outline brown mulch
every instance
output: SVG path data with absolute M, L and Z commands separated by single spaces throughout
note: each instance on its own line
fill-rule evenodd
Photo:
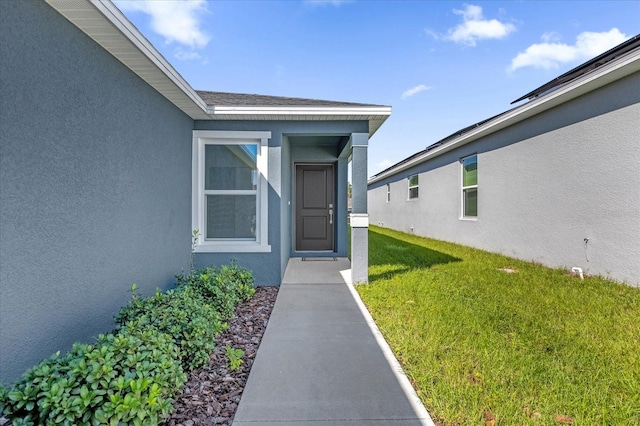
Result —
M 182 394 L 178 395 L 174 404 L 175 412 L 162 424 L 170 426 L 227 425 L 231 424 L 243 391 L 258 348 L 276 299 L 278 287 L 258 287 L 250 300 L 239 305 L 236 309 L 234 317 L 228 321 L 228 328 L 215 339 L 216 349 L 210 357 L 212 362 L 208 366 L 191 372 L 185 385 Z M 244 351 L 243 362 L 238 370 L 233 371 L 229 368 L 225 350 L 227 345 Z

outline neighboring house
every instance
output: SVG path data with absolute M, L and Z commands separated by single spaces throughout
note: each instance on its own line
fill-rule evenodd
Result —
M 347 256 L 347 198 L 348 164 L 351 160 L 353 193 L 352 238 L 352 280 L 367 281 L 367 147 L 369 139 L 391 113 L 387 106 L 264 96 L 195 91 L 109 0 L 0 1 L 0 380 L 6 384 L 44 357 L 111 330 L 113 317 L 130 298 L 128 289 L 134 281 L 145 295 L 153 292 L 156 287 L 167 288 L 175 282 L 174 275 L 189 268 L 192 230 L 200 230 L 194 258 L 197 266 L 227 264 L 235 258 L 240 266 L 253 270 L 257 285 L 279 285 L 290 257 Z
M 501 114 L 461 130 L 370 178 L 368 182 L 370 220 L 373 224 L 474 247 L 556 267 L 581 267 L 586 273 L 606 276 L 635 286 L 640 285 L 640 35 L 574 69 L 517 100 L 527 102 Z

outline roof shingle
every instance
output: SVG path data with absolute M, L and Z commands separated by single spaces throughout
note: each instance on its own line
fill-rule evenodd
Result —
M 299 106 L 314 107 L 376 107 L 381 105 L 356 103 L 310 99 L 263 95 L 220 92 L 195 90 L 199 96 L 210 106 L 278 106 L 295 107 Z

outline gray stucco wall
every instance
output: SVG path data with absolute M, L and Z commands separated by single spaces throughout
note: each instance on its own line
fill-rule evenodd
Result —
M 129 288 L 135 281 L 145 294 L 151 294 L 156 287 L 166 288 L 174 282 L 174 275 L 187 267 L 190 250 L 191 204 L 191 133 L 194 122 L 46 4 L 39 1 L 1 1 L 0 6 L 0 380 L 6 384 L 18 378 L 25 369 L 58 350 L 67 350 L 74 341 L 91 341 L 98 333 L 111 331 L 115 313 L 130 299 Z
M 291 253 L 293 242 L 293 238 L 289 230 L 292 221 L 291 198 L 287 196 L 280 196 L 280 206 L 281 218 L 280 222 L 281 230 L 280 236 L 281 248 L 281 253 Z M 289 137 L 283 136 L 282 141 L 281 153 L 282 165 L 281 194 L 293 194 L 292 176 L 290 167 L 284 167 L 284 165 L 292 164 Z M 283 277 L 290 255 L 281 255 L 281 278 Z
M 435 158 L 397 175 L 369 185 L 369 210 L 371 223 L 408 232 L 439 239 L 455 242 L 557 267 L 582 267 L 586 273 L 606 276 L 637 286 L 640 282 L 640 125 L 640 74 L 637 73 L 475 142 Z M 478 220 L 461 220 L 461 179 L 460 158 L 478 153 Z M 408 175 L 419 172 L 419 199 L 407 201 Z M 391 184 L 391 203 L 386 203 L 386 183 Z M 589 239 L 585 249 L 584 237 Z
M 338 145 L 297 145 L 289 141 L 289 136 L 300 136 L 348 135 L 354 132 L 368 132 L 368 123 L 364 121 L 204 121 L 196 120 L 194 130 L 259 131 L 272 131 L 272 137 L 269 142 L 269 157 L 268 174 L 269 178 L 268 203 L 269 224 L 268 241 L 271 246 L 271 253 L 198 253 L 195 257 L 196 266 L 227 263 L 232 259 L 237 260 L 239 265 L 252 270 L 257 285 L 279 285 L 284 274 L 286 265 L 290 257 L 294 255 L 292 242 L 293 166 L 294 162 L 334 162 L 337 166 L 337 223 L 336 256 L 347 256 L 347 210 L 346 199 L 347 177 L 347 162 L 345 158 L 338 159 Z
M 368 172 L 367 168 L 368 160 L 368 135 L 363 134 L 353 136 L 351 143 L 352 147 L 352 212 L 355 216 L 352 218 L 351 241 L 351 258 L 352 280 L 355 283 L 368 283 L 368 226 L 365 227 L 355 219 L 356 215 L 368 214 L 368 205 L 367 180 Z

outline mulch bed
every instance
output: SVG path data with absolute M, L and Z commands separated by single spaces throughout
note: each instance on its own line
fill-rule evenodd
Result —
M 211 356 L 211 363 L 206 367 L 191 372 L 185 385 L 182 394 L 177 397 L 173 405 L 176 411 L 162 424 L 170 426 L 221 425 L 231 425 L 257 351 L 264 333 L 277 296 L 278 287 L 258 287 L 252 298 L 237 307 L 233 318 L 228 321 L 229 327 L 216 338 L 216 350 Z M 244 350 L 243 362 L 238 370 L 231 372 L 225 352 L 225 345 Z

